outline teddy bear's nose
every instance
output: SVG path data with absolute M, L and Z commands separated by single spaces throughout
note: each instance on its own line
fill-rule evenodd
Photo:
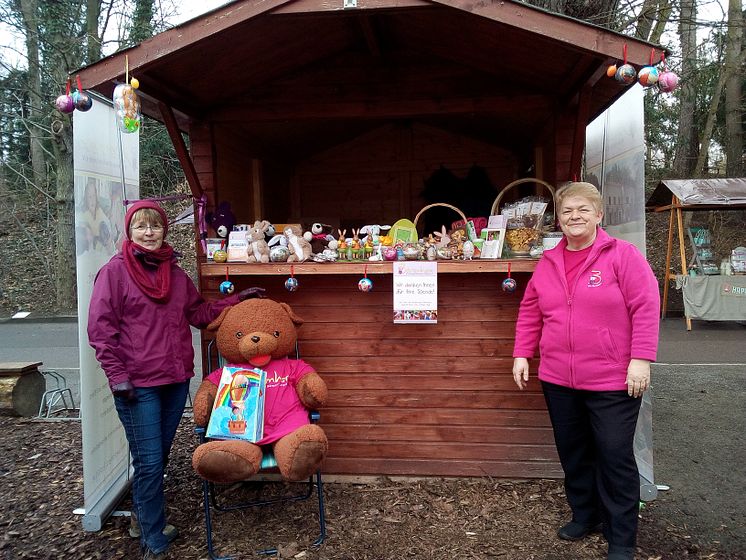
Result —
M 260 337 L 256 335 L 253 335 L 251 338 L 252 342 L 257 343 L 260 341 Z

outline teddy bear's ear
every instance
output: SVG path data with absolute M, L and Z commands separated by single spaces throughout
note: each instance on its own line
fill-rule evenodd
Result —
M 296 326 L 300 326 L 304 323 L 303 319 L 296 315 L 293 311 L 291 307 L 286 303 L 280 303 L 280 305 L 286 312 L 292 321 Z
M 229 306 L 224 309 L 216 319 L 209 324 L 206 328 L 206 330 L 214 332 L 217 331 L 224 319 L 228 312 L 233 306 Z

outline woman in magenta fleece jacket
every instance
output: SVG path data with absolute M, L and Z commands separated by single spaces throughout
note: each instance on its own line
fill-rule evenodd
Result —
M 513 376 L 519 388 L 524 390 L 529 378 L 529 360 L 539 350 L 538 374 L 552 422 L 556 444 L 565 475 L 566 496 L 572 512 L 572 519 L 558 530 L 559 538 L 577 541 L 602 528 L 609 545 L 607 560 L 630 560 L 634 558 L 638 518 L 639 478 L 633 451 L 634 434 L 642 395 L 650 384 L 650 362 L 655 360 L 658 340 L 660 302 L 657 281 L 644 256 L 630 243 L 610 237 L 599 226 L 603 217 L 602 200 L 597 188 L 590 183 L 574 182 L 558 190 L 556 195 L 559 223 L 565 236 L 556 248 L 545 252 L 528 284 L 519 310 L 514 351 Z

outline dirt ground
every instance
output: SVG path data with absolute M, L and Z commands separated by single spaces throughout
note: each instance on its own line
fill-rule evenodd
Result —
M 585 560 L 605 558 L 606 543 L 596 534 L 578 544 L 557 540 L 554 531 L 569 516 L 560 480 L 445 479 L 393 480 L 384 478 L 363 484 L 327 483 L 325 487 L 328 537 L 320 549 L 310 546 L 318 532 L 314 499 L 280 508 L 261 509 L 220 515 L 216 535 L 217 552 L 244 558 L 264 557 L 256 551 L 276 546 L 280 558 L 359 560 L 428 559 Z M 637 558 L 646 560 L 713 559 L 746 559 L 746 485 L 743 466 L 746 462 L 745 418 L 746 376 L 741 366 L 687 366 L 655 365 L 653 387 L 656 481 L 672 487 L 641 510 Z M 79 423 L 0 418 L 0 478 L 2 482 L 0 559 L 138 559 L 138 543 L 127 536 L 127 518 L 112 517 L 99 533 L 86 533 L 72 510 L 82 506 L 82 476 Z M 169 519 L 182 533 L 172 547 L 169 558 L 191 560 L 207 558 L 200 482 L 191 469 L 190 457 L 195 446 L 190 417 L 185 417 L 176 440 L 166 482 Z M 234 498 L 240 490 L 230 487 L 226 495 Z M 264 492 L 278 484 L 265 484 Z

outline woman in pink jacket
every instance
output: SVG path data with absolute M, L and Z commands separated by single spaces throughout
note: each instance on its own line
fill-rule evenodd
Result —
M 544 393 L 565 478 L 566 497 L 572 512 L 572 519 L 558 530 L 559 538 L 579 541 L 591 532 L 602 530 L 608 543 L 608 560 L 633 560 L 638 522 L 639 480 L 633 449 L 634 434 L 642 395 L 650 384 L 650 365 L 657 353 L 660 299 L 657 281 L 644 256 L 630 243 L 610 237 L 599 226 L 603 216 L 602 199 L 596 187 L 589 183 L 574 182 L 558 190 L 556 195 L 559 223 L 565 237 L 556 248 L 545 252 L 528 284 L 520 307 L 516 330 L 513 373 L 516 384 L 523 390 L 529 379 L 529 361 L 539 349 L 538 377 Z
M 133 204 L 125 214 L 125 230 L 127 237 L 120 252 L 101 268 L 96 277 L 89 309 L 88 328 L 89 341 L 108 379 L 117 412 L 126 434 L 133 460 L 134 474 L 132 482 L 133 511 L 139 524 L 133 524 L 130 535 L 139 536 L 145 559 L 165 559 L 167 547 L 178 534 L 174 527 L 166 524 L 163 485 L 163 474 L 174 437 L 183 412 L 193 368 L 194 356 L 190 326 L 205 328 L 226 307 L 249 297 L 262 296 L 262 288 L 249 288 L 217 302 L 206 302 L 197 291 L 189 277 L 177 264 L 173 248 L 164 240 L 169 227 L 164 210 L 156 202 L 143 200 Z

